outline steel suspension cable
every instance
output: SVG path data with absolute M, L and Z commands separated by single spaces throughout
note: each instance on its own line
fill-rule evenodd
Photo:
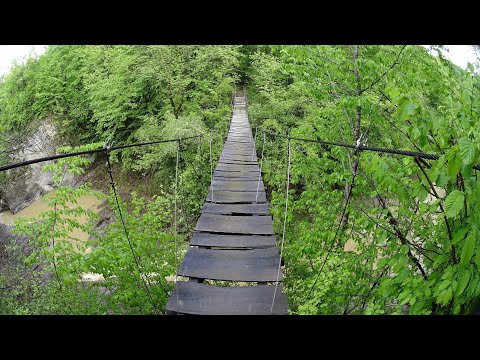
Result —
M 127 230 L 117 195 L 116 188 L 113 176 L 112 169 L 109 156 L 109 153 L 111 149 L 109 146 L 105 146 L 107 157 L 108 172 L 110 177 L 110 182 L 113 192 L 123 228 L 126 237 L 140 277 L 153 307 L 154 312 L 158 311 L 157 310 L 156 304 L 151 293 L 148 285 L 147 284 L 146 279 L 142 276 L 142 272 L 136 255 L 131 241 L 129 235 L 128 230 Z M 168 293 L 161 283 L 159 282 L 162 288 L 168 296 Z M 163 310 L 160 311 L 164 314 Z
M 275 300 L 278 286 L 278 282 L 280 273 L 283 253 L 286 225 L 288 206 L 288 200 L 289 188 L 290 178 L 291 156 L 291 142 L 289 137 L 288 139 L 288 156 L 287 177 L 285 203 L 284 219 L 282 237 L 277 274 L 276 279 L 274 293 L 273 297 L 270 311 L 270 315 L 272 315 Z

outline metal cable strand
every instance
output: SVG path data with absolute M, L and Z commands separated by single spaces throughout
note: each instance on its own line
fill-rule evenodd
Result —
M 259 176 L 257 186 L 256 194 L 256 198 L 255 202 L 257 203 L 258 201 L 259 185 L 260 185 L 262 169 L 264 156 L 265 137 L 265 133 L 263 133 L 263 141 L 261 157 L 260 168 Z
M 107 148 L 103 147 L 96 149 L 90 150 L 71 153 L 49 156 L 11 164 L 0 167 L 0 172 L 8 170 L 22 166 L 53 160 L 75 156 L 92 154 L 95 153 L 106 152 L 116 150 L 142 146 L 151 145 L 170 142 L 174 142 L 180 140 L 184 140 L 196 138 L 203 136 L 201 135 L 197 135 L 195 136 L 186 137 L 179 139 L 173 139 L 157 141 L 124 145 L 112 147 Z
M 174 237 L 175 255 L 175 283 L 177 286 L 178 278 L 178 257 L 177 234 L 178 234 L 177 227 L 177 198 L 178 176 L 179 153 L 180 141 L 177 141 L 176 163 L 175 174 L 175 183 L 174 206 L 174 225 L 175 233 Z M 177 310 L 176 313 L 178 316 L 178 304 L 179 300 L 178 289 L 176 292 L 176 306 Z
M 57 217 L 57 201 L 55 198 L 54 205 L 54 216 L 52 228 L 52 244 L 53 260 L 53 264 L 56 277 L 59 284 L 60 290 L 62 290 L 62 285 L 57 269 L 56 263 L 55 246 L 55 229 Z
M 134 260 L 141 279 L 147 292 L 153 307 L 154 311 L 158 311 L 152 295 L 146 281 L 142 276 L 142 273 L 132 244 L 126 227 L 121 209 L 119 202 L 113 177 L 111 163 L 110 164 L 109 154 L 110 148 L 106 148 L 107 154 L 107 158 L 108 170 L 110 177 L 110 181 L 116 202 L 120 217 L 123 228 Z M 159 283 L 168 296 L 168 293 L 160 282 Z M 164 314 L 163 310 L 160 311 Z
M 337 237 L 345 215 L 350 199 L 351 199 L 355 181 L 357 175 L 357 171 L 353 173 L 351 185 L 351 190 L 347 199 L 344 206 L 341 217 L 336 230 L 335 235 L 325 258 L 317 274 L 314 282 L 310 289 L 310 290 L 307 296 L 307 300 L 309 298 L 312 292 L 325 265 L 331 252 L 332 252 L 334 244 L 336 243 L 336 239 Z M 356 156 L 360 156 L 361 152 L 358 151 L 358 155 Z M 360 149 L 360 147 L 357 148 Z
M 279 275 L 280 274 L 282 257 L 283 253 L 285 235 L 286 225 L 288 206 L 288 200 L 289 188 L 290 176 L 291 154 L 291 142 L 289 137 L 288 139 L 288 160 L 287 175 L 286 194 L 285 199 L 286 197 L 285 206 L 284 219 L 282 236 L 281 247 L 280 251 L 278 268 L 275 286 L 270 313 L 271 316 L 272 314 L 277 291 Z
M 62 292 L 62 283 L 59 275 L 57 269 L 56 259 L 55 246 L 55 230 L 57 219 L 57 200 L 55 197 L 54 204 L 54 216 L 52 228 L 52 243 L 53 261 L 54 269 L 57 280 L 59 284 L 60 289 Z M 64 167 L 62 174 L 61 180 L 60 180 L 59 184 L 60 186 L 63 182 L 66 172 L 66 168 Z
M 257 132 L 257 128 L 256 126 L 255 131 L 254 144 L 253 148 L 252 153 L 251 161 L 253 161 L 253 159 L 256 153 L 256 142 L 257 134 L 258 130 Z M 264 136 L 265 138 L 265 134 L 264 132 Z
M 212 137 L 210 132 L 209 146 L 210 150 L 210 160 L 211 178 L 211 184 L 213 183 L 213 171 L 212 154 Z M 212 196 L 211 202 L 213 203 L 214 201 L 213 188 L 212 184 L 211 186 L 211 198 Z
M 386 153 L 401 155 L 406 156 L 417 157 L 430 160 L 437 160 L 441 158 L 438 155 L 412 151 L 387 148 L 383 148 L 361 145 L 358 148 L 364 151 L 370 151 Z M 289 137 L 291 140 L 295 140 L 299 141 L 319 143 L 324 145 L 337 146 L 348 148 L 357 148 L 357 146 L 355 145 L 348 144 L 337 142 L 326 141 L 313 139 L 308 139 L 293 137 Z M 286 135 L 278 134 L 274 132 L 267 130 L 263 130 L 266 131 L 273 136 L 277 137 L 288 138 Z M 480 164 L 476 164 L 478 165 L 473 166 L 473 169 L 480 170 Z

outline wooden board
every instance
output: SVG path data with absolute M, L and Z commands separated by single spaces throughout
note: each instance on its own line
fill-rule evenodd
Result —
M 224 149 L 226 150 L 231 148 L 238 149 L 244 148 L 249 149 L 253 148 L 254 146 L 253 142 L 247 143 L 241 143 L 233 141 L 232 142 L 228 141 L 224 144 Z
M 209 192 L 213 188 L 214 191 L 238 191 L 240 192 L 244 191 L 251 192 L 256 192 L 257 190 L 261 192 L 265 191 L 264 184 L 262 180 L 256 182 L 254 181 L 221 181 L 213 180 L 210 187 Z
M 226 143 L 225 141 L 225 146 L 247 146 L 251 147 L 253 146 L 253 142 L 250 140 L 244 140 L 240 139 L 236 140 L 231 139 L 227 139 Z
M 234 159 L 238 160 L 251 161 L 253 156 L 253 160 L 257 160 L 257 154 L 253 149 L 246 151 L 242 150 L 242 151 L 238 150 L 234 151 L 225 151 L 224 149 L 220 155 L 221 158 Z
M 243 165 L 258 165 L 258 163 L 255 159 L 255 161 L 249 161 L 233 160 L 220 158 L 218 161 L 218 164 L 229 164 L 236 165 L 234 164 Z
M 277 247 L 273 247 L 260 249 L 246 250 L 231 249 L 225 250 L 218 250 L 193 247 L 189 248 L 181 265 L 178 270 L 177 275 L 205 279 L 232 281 L 245 281 L 249 282 L 266 281 L 276 281 L 280 259 L 278 255 L 278 251 Z M 280 271 L 279 277 L 279 281 L 284 280 Z
M 195 230 L 200 231 L 218 233 L 254 234 L 269 235 L 273 235 L 273 224 L 271 216 L 234 216 L 210 214 L 202 213 L 196 225 Z
M 258 178 L 252 177 L 231 177 L 215 176 L 214 174 L 213 181 L 247 181 L 258 182 Z
M 229 154 L 238 154 L 242 155 L 242 153 L 245 153 L 245 155 L 249 155 L 256 154 L 255 148 L 252 146 L 225 146 L 222 152 L 222 153 Z
M 253 162 L 258 162 L 256 154 L 253 150 L 252 152 L 244 155 L 240 155 L 228 153 L 222 153 L 219 160 L 227 160 L 234 161 Z
M 203 207 L 202 212 L 207 214 L 240 215 L 270 215 L 266 204 L 223 204 L 205 203 Z
M 269 315 L 271 310 L 275 289 L 275 285 L 267 285 L 236 287 L 220 287 L 190 282 L 178 282 L 166 306 L 166 310 L 175 312 L 202 315 Z M 272 315 L 288 315 L 288 302 L 286 297 L 283 293 L 283 285 L 279 284 L 276 292 Z
M 215 234 L 199 232 L 194 232 L 189 245 L 196 246 L 212 247 L 235 248 L 255 248 L 276 247 L 276 241 L 275 236 L 271 235 L 231 235 Z
M 218 171 L 216 170 L 213 175 L 214 177 L 231 178 L 247 178 L 254 179 L 258 180 L 261 176 L 259 172 L 254 172 L 228 171 Z
M 216 169 L 214 170 L 219 171 L 231 171 L 252 172 L 260 172 L 260 167 L 256 164 L 249 165 L 233 164 L 226 164 L 218 163 Z
M 211 189 L 208 193 L 206 201 L 208 202 L 221 203 L 251 203 L 256 202 L 260 203 L 262 202 L 266 202 L 266 196 L 264 191 L 262 192 L 259 191 L 257 196 L 257 192 L 244 192 L 222 191 L 213 191 L 213 195 Z

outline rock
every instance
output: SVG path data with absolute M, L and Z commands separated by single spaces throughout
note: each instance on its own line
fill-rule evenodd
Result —
M 32 250 L 28 243 L 27 237 L 21 236 L 17 236 L 11 233 L 13 226 L 5 225 L 0 223 L 0 272 L 8 265 L 12 265 L 17 264 L 19 260 L 19 256 L 13 256 L 11 253 L 7 252 L 7 248 L 13 241 L 17 243 L 19 252 L 23 253 L 24 256 L 28 256 Z
M 81 274 L 81 278 L 80 281 L 83 282 L 100 282 L 105 281 L 105 280 L 102 274 L 88 273 L 83 273 L 85 274 Z
M 5 211 L 9 209 L 8 204 L 5 198 L 5 194 L 1 187 L 0 190 L 0 212 L 1 212 Z M 0 186 L 4 187 L 1 185 L 0 185 Z
M 105 201 L 99 205 L 98 208 L 101 209 L 98 213 L 99 219 L 95 225 L 94 226 L 97 231 L 98 237 L 102 237 L 106 227 L 115 221 L 115 216 L 111 209 L 109 207 L 106 201 Z M 92 240 L 95 238 L 90 235 L 88 240 Z
M 43 171 L 43 167 L 52 162 L 43 162 L 14 169 L 7 171 L 8 181 L 4 189 L 2 198 L 4 203 L 6 202 L 10 210 L 15 213 L 29 205 L 46 193 L 53 190 L 53 172 L 47 172 Z M 23 141 L 19 145 L 14 148 L 10 156 L 10 162 L 20 162 L 52 155 L 56 152 L 55 138 L 57 131 L 51 119 L 47 118 L 36 125 L 37 129 Z

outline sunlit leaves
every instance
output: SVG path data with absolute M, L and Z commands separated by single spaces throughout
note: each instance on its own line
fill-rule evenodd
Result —
M 462 209 L 463 208 L 464 200 L 464 195 L 461 191 L 457 190 L 454 190 L 446 197 L 445 202 L 445 212 L 448 217 L 452 217 L 452 218 L 458 215 Z

